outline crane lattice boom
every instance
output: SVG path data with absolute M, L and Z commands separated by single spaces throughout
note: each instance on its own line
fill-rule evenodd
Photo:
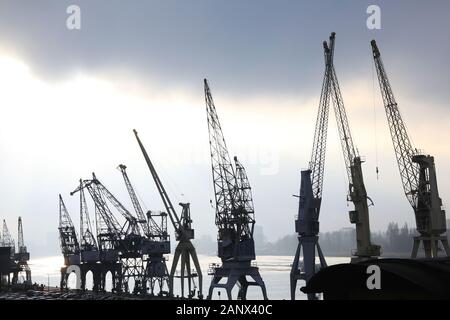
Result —
M 137 131 L 133 130 L 134 133 L 145 159 L 150 171 L 162 200 L 177 235 L 177 237 L 180 236 L 180 233 L 183 232 L 179 216 L 178 216 L 170 199 L 168 196 L 166 191 L 149 156 L 138 135 Z
M 323 79 L 318 111 L 315 128 L 311 158 L 309 165 L 309 168 L 311 172 L 312 195 L 317 199 L 321 199 L 322 195 L 324 175 L 325 162 L 329 112 L 330 90 L 330 77 L 329 75 L 330 71 L 332 54 L 328 54 L 324 54 L 325 64 L 326 65 Z M 334 46 L 330 48 L 331 53 L 334 51 Z M 326 45 L 325 41 L 324 45 Z
M 65 205 L 61 195 L 59 195 L 59 229 L 61 245 L 61 249 L 63 254 L 65 258 L 70 255 L 74 255 L 79 254 L 80 250 L 79 244 L 75 228 Z
M 81 236 L 80 243 L 80 249 L 83 251 L 89 251 L 98 249 L 95 237 L 92 231 L 93 230 L 91 224 L 86 200 L 83 186 L 83 182 L 80 178 L 80 238 Z
M 219 229 L 219 238 L 222 231 L 234 233 L 243 239 L 253 237 L 253 227 L 254 223 L 253 212 L 247 212 L 243 203 L 242 192 L 239 187 L 235 170 L 231 162 L 222 130 L 208 83 L 205 78 L 204 83 L 205 97 L 208 125 L 212 167 L 213 183 L 215 195 L 216 209 L 216 224 Z M 237 166 L 241 172 L 245 172 L 241 164 L 237 162 Z M 245 174 L 246 185 L 248 181 Z
M 413 208 L 417 208 L 419 181 L 419 165 L 412 160 L 416 152 L 409 138 L 405 124 L 403 120 L 392 90 L 389 80 L 382 61 L 380 52 L 375 41 L 372 41 L 373 56 L 380 86 L 384 105 L 395 152 L 403 187 L 408 200 Z

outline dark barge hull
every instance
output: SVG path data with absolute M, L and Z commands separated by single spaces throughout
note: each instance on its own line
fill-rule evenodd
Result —
M 322 293 L 324 300 L 376 300 L 443 299 L 450 300 L 450 258 L 426 259 L 395 259 L 387 258 L 369 260 L 355 263 L 334 265 L 323 269 L 315 275 L 301 291 L 305 293 Z M 380 289 L 368 289 L 367 282 L 371 275 L 367 268 L 372 265 L 380 267 Z

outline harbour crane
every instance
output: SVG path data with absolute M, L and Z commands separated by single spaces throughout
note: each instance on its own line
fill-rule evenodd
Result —
M 439 196 L 434 157 L 414 148 L 408 135 L 407 129 L 402 117 L 386 72 L 381 57 L 380 51 L 375 40 L 371 40 L 371 44 L 374 61 L 391 136 L 403 186 L 404 192 L 408 200 L 414 211 L 417 231 L 419 235 L 414 237 L 414 242 L 411 257 L 416 259 L 421 242 L 423 243 L 424 253 L 427 258 L 437 258 L 440 250 L 439 242 L 441 243 L 446 255 L 450 257 L 450 250 L 446 233 L 446 220 L 441 198 Z
M 141 293 L 147 293 L 147 283 L 150 283 L 150 294 L 154 295 L 157 286 L 161 295 L 164 290 L 165 286 L 169 287 L 169 275 L 164 254 L 170 254 L 170 238 L 167 231 L 167 214 L 159 212 L 154 212 L 148 211 L 146 217 L 126 171 L 127 167 L 121 163 L 118 168 L 121 172 L 128 192 L 140 225 L 145 235 L 142 245 L 142 253 L 145 258 L 143 258 L 145 265 L 142 265 L 142 284 Z M 161 221 L 159 225 L 155 219 L 159 217 Z M 140 284 L 135 283 L 135 288 Z
M 319 244 L 319 217 L 322 199 L 327 136 L 329 113 L 330 89 L 330 78 L 329 76 L 331 65 L 330 59 L 332 54 L 325 54 L 325 69 L 322 86 L 318 111 L 316 121 L 311 159 L 307 170 L 301 171 L 301 177 L 299 201 L 298 214 L 295 221 L 295 227 L 298 237 L 298 244 L 290 274 L 290 279 L 291 299 L 295 301 L 295 291 L 298 280 L 304 280 L 306 283 L 316 272 L 316 249 L 320 262 L 320 268 L 328 267 Z M 308 294 L 308 299 L 313 300 L 317 298 L 315 294 Z M 330 50 L 332 53 L 334 49 L 334 43 L 331 43 Z M 303 256 L 303 264 L 301 264 L 301 256 Z
M 368 197 L 363 178 L 362 165 L 363 161 L 354 145 L 343 100 L 340 89 L 333 62 L 334 52 L 335 33 L 332 33 L 329 40 L 330 44 L 324 43 L 324 50 L 326 55 L 328 55 L 328 62 L 330 65 L 330 71 L 328 75 L 330 78 L 330 89 L 341 143 L 349 185 L 349 189 L 348 200 L 352 202 L 355 209 L 349 212 L 350 222 L 356 226 L 356 237 L 357 247 L 355 252 L 352 252 L 352 260 L 353 262 L 380 257 L 380 246 L 371 243 L 369 211 L 369 202 L 373 205 L 372 200 Z
M 223 288 L 227 291 L 228 300 L 232 300 L 232 290 L 237 283 L 239 287 L 238 299 L 246 300 L 248 286 L 253 285 L 261 288 L 264 299 L 267 299 L 266 287 L 259 272 L 259 268 L 251 262 L 256 258 L 253 234 L 255 221 L 253 204 L 250 185 L 245 170 L 236 157 L 234 157 L 234 167 L 231 161 L 207 79 L 204 79 L 204 86 L 209 138 L 211 157 L 213 185 L 215 196 L 215 222 L 218 229 L 218 256 L 223 263 L 219 266 L 212 266 L 211 273 L 213 275 L 207 299 L 211 299 L 214 288 Z M 228 279 L 224 284 L 219 283 L 222 278 Z M 253 283 L 247 280 L 247 276 L 253 278 Z
M 15 255 L 14 259 L 17 263 L 19 267 L 20 271 L 18 272 L 25 272 L 25 284 L 32 284 L 31 275 L 31 270 L 27 262 L 30 260 L 30 255 L 24 242 L 23 230 L 22 219 L 20 216 L 18 219 L 18 251 Z M 13 283 L 18 283 L 18 273 L 16 273 L 13 279 Z
M 175 231 L 176 240 L 178 243 L 175 252 L 169 277 L 169 294 L 173 295 L 173 287 L 176 270 L 179 262 L 180 264 L 181 295 L 184 296 L 184 279 L 187 278 L 188 290 L 188 297 L 191 298 L 195 296 L 195 284 L 194 279 L 198 277 L 198 297 L 202 300 L 202 274 L 199 262 L 195 248 L 191 242 L 194 238 L 194 229 L 192 229 L 192 221 L 190 215 L 190 207 L 189 203 L 178 203 L 182 208 L 181 218 L 179 217 L 162 183 L 150 158 L 138 135 L 137 131 L 133 130 L 137 141 L 154 181 L 163 203 Z M 195 267 L 195 271 L 191 270 L 191 258 Z
M 69 195 L 73 195 L 77 192 L 81 192 L 85 188 L 87 189 L 94 203 L 95 207 L 96 227 L 98 248 L 100 252 L 100 261 L 114 261 L 118 259 L 119 251 L 119 241 L 121 240 L 123 232 L 119 223 L 108 207 L 104 198 L 98 187 L 96 175 L 93 173 L 93 179 L 89 180 L 83 180 L 83 183 Z
M 113 263 L 120 260 L 122 265 L 122 269 L 119 274 L 115 276 L 114 290 L 129 292 L 129 281 L 132 277 L 138 285 L 142 284 L 142 251 L 143 237 L 140 232 L 138 221 L 122 204 L 97 178 L 93 172 L 93 178 L 90 180 L 86 180 L 70 195 L 87 188 L 94 202 L 97 216 L 97 236 L 100 248 L 100 260 Z M 117 211 L 125 218 L 125 223 L 121 227 L 107 204 L 107 201 L 112 204 Z

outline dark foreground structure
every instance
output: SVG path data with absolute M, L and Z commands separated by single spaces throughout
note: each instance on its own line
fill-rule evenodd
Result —
M 24 287 L 30 286 L 32 284 L 31 277 L 31 270 L 27 262 L 30 260 L 30 254 L 27 250 L 27 248 L 24 244 L 22 221 L 21 216 L 18 219 L 18 250 L 16 253 L 16 247 L 15 242 L 9 231 L 5 220 L 3 220 L 3 229 L 0 238 L 0 288 L 4 285 L 8 286 L 13 285 L 20 285 Z
M 433 299 L 450 299 L 450 258 L 436 258 L 432 259 L 377 259 L 348 264 L 340 264 L 324 268 L 315 275 L 301 291 L 305 293 L 322 293 L 324 300 L 380 300 Z M 380 269 L 380 289 L 368 289 L 367 282 L 372 273 L 367 271 L 370 265 L 377 265 Z

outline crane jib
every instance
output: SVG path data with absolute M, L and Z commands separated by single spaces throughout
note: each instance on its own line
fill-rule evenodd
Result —
M 176 232 L 180 232 L 181 228 L 181 223 L 179 218 L 166 192 L 164 187 L 161 182 L 158 175 L 148 154 L 140 139 L 136 130 L 133 130 L 138 143 L 143 154 L 149 169 L 151 173 L 157 188 L 170 219 L 176 231 Z

